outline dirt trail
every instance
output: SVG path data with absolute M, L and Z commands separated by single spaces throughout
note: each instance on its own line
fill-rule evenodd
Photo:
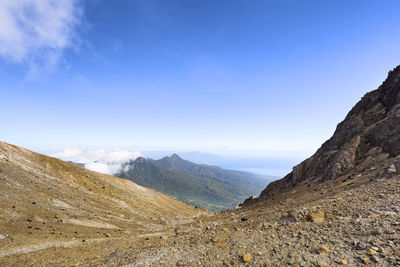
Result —
M 52 248 L 66 248 L 81 247 L 82 245 L 81 240 L 70 240 L 72 241 L 56 242 L 46 242 L 35 245 L 26 246 L 20 247 L 16 247 L 11 249 L 0 251 L 0 258 L 12 255 L 17 255 L 34 252 L 40 250 Z M 158 232 L 139 235 L 134 237 L 130 237 L 130 239 L 135 240 L 151 237 L 167 236 L 172 234 L 172 230 L 168 232 Z M 85 242 L 87 244 L 97 243 L 106 241 L 117 240 L 122 239 L 119 237 L 115 238 L 98 238 L 86 239 Z

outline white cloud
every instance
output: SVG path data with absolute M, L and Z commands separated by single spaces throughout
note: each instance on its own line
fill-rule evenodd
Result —
M 70 158 L 72 159 L 81 155 L 82 154 L 82 150 L 76 149 L 66 149 L 62 152 L 56 153 L 55 156 L 57 157 L 69 159 Z
M 85 164 L 85 168 L 94 171 L 107 174 L 113 174 L 118 173 L 119 170 L 121 170 L 121 164 L 114 164 L 95 162 L 90 162 Z
M 115 150 L 111 151 L 103 150 L 89 150 L 77 148 L 74 149 L 68 148 L 61 152 L 53 154 L 53 156 L 61 159 L 67 161 L 71 161 L 84 164 L 85 168 L 95 171 L 107 174 L 116 174 L 123 168 L 123 164 L 131 160 L 134 160 L 139 157 L 146 157 L 140 152 L 133 152 L 125 150 Z
M 0 0 L 0 56 L 11 62 L 21 63 L 26 62 L 34 67 L 40 64 L 53 65 L 57 63 L 61 54 L 64 49 L 71 47 L 77 42 L 77 36 L 76 31 L 78 26 L 82 20 L 83 12 L 80 0 Z

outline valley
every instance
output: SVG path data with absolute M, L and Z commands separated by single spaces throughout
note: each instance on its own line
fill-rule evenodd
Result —
M 76 165 L 42 155 L 5 143 L 0 143 L 0 205 L 2 212 L 0 216 L 0 263 L 4 266 L 158 266 L 236 266 L 240 265 L 267 266 L 400 266 L 400 157 L 399 153 L 400 123 L 400 66 L 390 72 L 387 79 L 378 89 L 366 94 L 339 125 L 333 136 L 311 157 L 293 168 L 293 172 L 282 179 L 271 183 L 262 191 L 259 197 L 246 199 L 239 209 L 224 210 L 214 213 L 191 206 L 128 180 L 93 172 Z M 178 188 L 182 183 L 175 171 L 179 170 L 203 177 L 225 179 L 221 169 L 193 164 L 175 155 L 156 161 L 139 158 L 130 164 L 126 175 L 135 176 L 137 169 L 149 169 L 152 176 L 161 167 L 177 180 L 173 187 Z

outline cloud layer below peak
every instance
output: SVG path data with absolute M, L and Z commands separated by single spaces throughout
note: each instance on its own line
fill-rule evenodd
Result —
M 108 174 L 112 175 L 117 173 L 122 170 L 123 164 L 131 160 L 134 160 L 139 157 L 144 157 L 143 153 L 137 152 L 133 152 L 125 150 L 115 150 L 111 151 L 103 150 L 94 150 L 76 149 L 72 149 L 68 148 L 61 152 L 52 155 L 66 161 L 70 161 L 83 164 L 85 168 L 102 173 Z
M 43 62 L 48 65 L 57 63 L 61 53 L 65 48 L 72 47 L 77 38 L 76 30 L 82 20 L 83 12 L 82 6 L 80 0 L 2 0 L 0 3 L 0 15 L 1 19 L 0 28 L 0 56 L 8 61 L 16 63 L 31 62 Z

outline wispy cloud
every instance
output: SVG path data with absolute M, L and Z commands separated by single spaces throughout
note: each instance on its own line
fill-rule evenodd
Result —
M 38 65 L 53 66 L 57 64 L 63 51 L 67 48 L 74 48 L 78 42 L 77 33 L 77 28 L 82 21 L 83 13 L 83 9 L 81 0 L 0 0 L 0 57 L 10 62 L 17 63 L 25 63 L 34 70 Z
M 75 162 L 84 164 L 85 168 L 95 171 L 107 174 L 115 174 L 119 172 L 122 168 L 123 164 L 131 160 L 134 160 L 139 157 L 145 157 L 141 152 L 135 152 L 124 150 L 115 150 L 111 151 L 105 150 L 91 150 L 75 148 L 75 149 L 68 148 L 60 152 L 53 154 L 52 156 L 59 158 L 63 160 Z

